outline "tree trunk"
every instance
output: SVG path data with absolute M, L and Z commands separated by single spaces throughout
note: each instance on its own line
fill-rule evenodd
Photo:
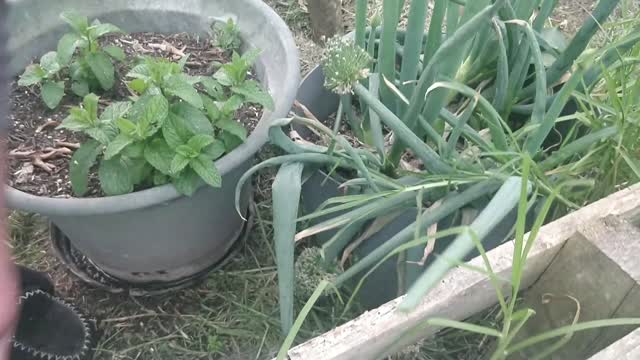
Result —
M 313 35 L 313 40 L 317 43 L 323 44 L 325 41 L 342 32 L 342 0 L 309 0 L 307 5 L 310 16 Z

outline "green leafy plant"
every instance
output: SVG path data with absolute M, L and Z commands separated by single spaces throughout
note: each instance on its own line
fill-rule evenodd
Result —
M 213 34 L 213 42 L 214 46 L 221 48 L 228 51 L 231 51 L 239 49 L 241 45 L 241 40 L 238 28 L 233 19 L 229 19 L 225 22 L 217 22 L 213 23 L 211 27 Z
M 81 98 L 93 91 L 111 89 L 115 82 L 115 70 L 113 61 L 123 61 L 125 57 L 124 51 L 116 46 L 109 46 L 101 48 L 98 40 L 106 34 L 123 32 L 113 24 L 103 23 L 96 19 L 90 26 L 87 18 L 74 13 L 62 13 L 61 18 L 71 26 L 74 31 L 63 36 L 59 41 L 57 51 L 53 51 L 46 54 L 41 58 L 39 64 L 29 65 L 18 81 L 18 85 L 23 86 L 40 85 L 41 95 L 44 102 L 49 108 L 54 109 L 58 106 L 65 94 L 67 78 L 67 72 L 71 80 L 70 90 Z
M 406 30 L 398 29 L 401 0 L 383 0 L 382 23 L 377 18 L 366 28 L 367 0 L 356 2 L 356 28 L 353 42 L 333 40 L 322 63 L 328 87 L 341 97 L 334 128 L 330 129 L 313 119 L 295 117 L 275 123 L 270 132 L 271 141 L 288 154 L 267 160 L 251 169 L 239 184 L 264 167 L 283 165 L 290 169 L 294 163 L 304 164 L 306 171 L 320 169 L 346 177 L 342 188 L 356 194 L 329 199 L 313 213 L 296 219 L 291 210 L 300 198 L 274 191 L 274 215 L 282 212 L 289 215 L 274 226 L 278 255 L 279 275 L 291 271 L 293 252 L 286 249 L 295 242 L 318 233 L 334 231 L 332 238 L 322 245 L 323 260 L 331 263 L 360 236 L 374 231 L 383 217 L 394 211 L 419 210 L 414 223 L 399 231 L 372 252 L 352 263 L 331 284 L 339 287 L 358 275 L 366 272 L 400 246 L 420 237 L 449 217 L 460 218 L 463 211 L 472 205 L 485 208 L 471 225 L 480 243 L 517 206 L 520 184 L 526 184 L 529 213 L 551 196 L 570 210 L 579 207 L 569 196 L 575 189 L 593 186 L 593 181 L 582 181 L 555 194 L 559 185 L 575 179 L 571 173 L 557 170 L 606 140 L 618 138 L 616 126 L 609 123 L 587 135 L 573 137 L 557 146 L 548 146 L 565 106 L 574 93 L 592 85 L 602 69 L 616 62 L 618 53 L 634 45 L 640 37 L 629 34 L 593 53 L 585 51 L 591 39 L 618 4 L 617 0 L 600 0 L 592 15 L 568 44 L 552 37 L 558 33 L 543 29 L 558 1 L 479 0 L 462 3 L 446 0 L 435 0 L 429 31 L 425 33 L 427 1 L 410 1 Z M 452 263 L 439 258 L 410 286 L 401 308 L 409 311 L 451 269 Z M 467 234 L 456 239 L 441 257 L 460 262 L 474 247 L 474 239 Z M 320 142 L 312 145 L 291 141 L 282 126 L 308 127 L 320 136 Z M 285 276 L 279 283 L 281 295 L 293 292 L 292 276 Z M 283 172 L 289 183 L 300 183 L 303 171 Z M 280 306 L 283 314 L 291 314 L 293 305 L 286 296 Z M 409 264 L 398 267 L 398 284 L 404 282 Z M 351 134 L 338 134 L 343 118 L 348 122 Z M 289 315 L 281 320 L 286 333 L 291 328 L 292 322 Z M 310 226 L 296 234 L 295 223 L 311 222 Z M 408 166 L 405 160 L 409 157 L 419 160 L 420 166 Z
M 49 52 L 41 57 L 39 64 L 33 64 L 28 66 L 20 77 L 18 84 L 20 86 L 27 86 L 40 85 L 40 95 L 43 101 L 49 108 L 53 109 L 57 107 L 65 94 L 65 82 L 61 75 L 62 66 L 58 62 L 56 52 Z
M 70 109 L 70 114 L 62 123 L 60 127 L 85 133 L 91 140 L 84 143 L 74 155 L 71 164 L 71 182 L 75 194 L 82 197 L 88 190 L 88 175 L 94 165 L 99 162 L 98 175 L 103 192 L 108 195 L 126 194 L 137 189 L 172 183 L 181 194 L 192 195 L 203 183 L 213 187 L 220 187 L 222 179 L 213 161 L 232 150 L 246 139 L 247 130 L 234 119 L 235 112 L 246 103 L 258 103 L 270 109 L 273 105 L 271 98 L 257 83 L 233 73 L 240 65 L 223 65 L 222 71 L 229 71 L 233 81 L 227 85 L 210 77 L 195 77 L 183 73 L 186 56 L 179 64 L 163 59 L 147 58 L 131 69 L 127 76 L 130 80 L 127 84 L 133 95 L 133 101 L 113 103 L 98 114 L 98 97 L 93 94 L 86 95 L 82 106 Z M 242 65 L 242 70 L 246 72 L 251 67 L 247 57 L 236 56 L 234 61 Z M 252 86 L 251 91 L 236 91 L 236 87 L 247 90 L 247 86 Z

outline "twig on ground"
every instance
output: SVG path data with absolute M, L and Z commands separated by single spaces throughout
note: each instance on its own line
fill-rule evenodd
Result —
M 60 122 L 58 121 L 50 120 L 48 121 L 36 128 L 35 133 L 39 133 L 43 131 L 45 129 L 49 127 L 52 127 L 60 125 Z

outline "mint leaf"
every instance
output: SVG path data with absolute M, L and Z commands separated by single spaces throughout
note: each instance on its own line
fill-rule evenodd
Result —
M 218 122 L 216 124 L 217 127 L 231 134 L 244 141 L 247 137 L 247 130 L 241 124 L 236 121 L 232 119 L 230 120 L 226 119 Z
M 197 91 L 193 86 L 193 85 L 184 80 L 181 76 L 177 75 L 173 75 L 166 80 L 164 91 L 169 94 L 177 97 L 185 101 L 196 108 L 200 110 L 203 106 L 202 101 Z
M 137 100 L 133 106 L 131 112 L 131 117 L 133 120 L 138 122 L 138 135 L 143 138 L 153 135 L 165 122 L 169 114 L 169 104 L 166 98 L 162 95 L 145 95 Z
M 202 154 L 203 154 L 210 158 L 214 160 L 217 159 L 223 155 L 226 151 L 225 145 L 222 141 L 218 140 L 216 140 L 211 144 L 202 150 Z
M 112 46 L 107 46 L 103 48 L 104 52 L 106 53 L 114 59 L 121 62 L 124 61 L 126 56 L 124 50 L 119 47 L 111 45 Z
M 184 66 L 185 67 L 188 60 L 190 56 L 190 54 L 187 54 L 181 58 L 178 62 L 178 66 L 179 66 L 181 70 L 184 70 Z
M 59 72 L 62 66 L 58 63 L 57 56 L 57 52 L 51 51 L 42 56 L 40 60 L 40 64 L 41 68 L 45 71 L 47 77 L 49 78 Z
M 193 86 L 201 82 L 204 77 L 202 76 L 194 76 L 183 73 L 179 73 L 172 76 L 178 77 L 181 80 Z
M 242 55 L 242 60 L 244 60 L 245 64 L 249 67 L 254 64 L 259 57 L 262 51 L 261 49 L 257 48 L 252 48 L 247 51 L 243 54 Z
M 122 160 L 129 172 L 129 176 L 131 183 L 135 186 L 144 183 L 148 179 L 154 169 L 143 159 L 122 158 Z
M 70 114 L 62 122 L 59 128 L 63 128 L 68 129 L 74 131 L 81 131 L 92 127 L 93 125 L 87 114 L 85 110 L 78 107 L 74 107 L 70 109 Z
M 202 99 L 205 111 L 210 121 L 214 123 L 218 121 L 222 115 L 220 110 L 217 105 L 212 99 L 205 95 L 201 95 L 201 99 Z
M 88 30 L 93 36 L 94 39 L 98 39 L 104 35 L 111 33 L 123 33 L 123 31 L 115 25 L 107 23 L 98 23 L 88 28 Z
M 181 102 L 171 106 L 171 112 L 177 117 L 181 119 L 183 125 L 194 134 L 213 134 L 214 130 L 211 123 L 201 110 L 198 109 L 185 102 Z
M 198 188 L 199 188 L 201 184 L 201 180 L 198 174 L 194 172 L 191 168 L 188 168 L 180 174 L 180 176 L 173 178 L 173 184 L 177 191 L 182 194 L 189 196 L 193 195 Z
M 155 186 L 159 186 L 167 184 L 169 181 L 169 177 L 159 172 L 154 172 L 153 177 L 153 185 Z
M 146 63 L 142 63 L 135 66 L 129 72 L 126 76 L 132 78 L 145 80 L 149 80 L 151 76 L 151 72 L 149 67 Z
M 113 158 L 117 155 L 127 146 L 132 143 L 133 143 L 134 139 L 124 134 L 119 134 L 113 141 L 109 143 L 105 151 L 104 156 L 105 160 L 109 160 Z
M 201 81 L 200 81 L 204 88 L 207 94 L 214 98 L 215 99 L 221 99 L 224 95 L 224 91 L 220 85 L 217 81 L 210 77 L 202 77 Z
M 133 191 L 133 184 L 130 177 L 129 170 L 120 158 L 113 158 L 113 159 L 101 161 L 98 173 L 101 186 L 106 195 L 111 196 L 126 194 Z
M 131 108 L 131 103 L 126 101 L 121 102 L 115 102 L 110 105 L 106 108 L 105 108 L 100 117 L 101 121 L 111 122 L 115 123 L 117 119 L 125 116 Z
M 231 116 L 243 105 L 243 101 L 242 97 L 237 95 L 233 95 L 228 99 L 224 102 L 222 104 L 221 110 L 224 115 L 227 116 Z
M 80 36 L 74 33 L 65 34 L 59 41 L 57 48 L 57 59 L 58 63 L 65 66 L 69 64 L 77 48 L 82 40 Z
M 111 139 L 105 130 L 101 128 L 97 127 L 93 128 L 89 128 L 84 130 L 85 133 L 102 144 L 106 144 L 110 143 Z
M 97 52 L 88 54 L 85 59 L 91 70 L 94 75 L 98 81 L 100 85 L 103 90 L 108 90 L 112 88 L 114 84 L 114 67 L 109 57 L 103 52 Z
M 273 100 L 269 93 L 262 88 L 260 84 L 255 81 L 251 80 L 246 80 L 241 84 L 237 86 L 232 87 L 231 91 L 235 93 L 243 96 L 247 102 L 251 103 L 260 104 L 265 108 L 269 110 L 273 110 L 274 106 Z
M 152 166 L 159 171 L 164 174 L 169 175 L 171 171 L 172 158 L 176 155 L 166 142 L 162 139 L 156 138 L 145 148 L 144 155 L 145 160 Z
M 217 80 L 219 84 L 229 87 L 233 85 L 234 81 L 232 76 L 228 71 L 227 69 L 223 67 L 218 70 L 213 76 L 215 80 Z
M 71 86 L 71 89 L 74 94 L 80 97 L 83 97 L 89 94 L 90 91 L 88 82 L 87 82 L 83 80 L 81 81 L 74 81 Z
M 199 153 L 195 151 L 196 150 L 187 145 L 179 145 L 175 150 L 176 153 L 186 158 L 193 158 L 198 157 Z
M 145 80 L 138 78 L 127 83 L 127 86 L 134 92 L 138 94 L 142 94 L 147 90 L 148 86 Z
M 133 142 L 124 148 L 121 153 L 124 159 L 125 158 L 130 158 L 141 159 L 144 157 L 145 143 L 143 142 Z M 136 183 L 135 180 L 134 183 Z
M 193 159 L 189 162 L 189 166 L 197 173 L 204 182 L 213 187 L 220 187 L 222 183 L 222 179 L 220 174 L 218 170 L 212 160 L 205 156 L 200 156 Z
M 60 15 L 61 19 L 70 25 L 73 29 L 82 34 L 86 33 L 87 29 L 89 26 L 87 17 L 79 15 L 78 13 L 71 11 L 65 12 Z
M 82 144 L 79 149 L 75 151 L 71 160 L 70 169 L 70 179 L 73 191 L 76 196 L 83 196 L 88 190 L 88 177 L 90 169 L 95 164 L 97 157 L 102 151 L 102 145 L 96 141 L 90 140 Z
M 223 142 L 227 152 L 230 152 L 239 146 L 243 143 L 243 140 L 232 134 L 227 132 L 222 132 L 219 136 L 220 138 Z
M 41 91 L 41 97 L 44 102 L 50 109 L 54 109 L 57 107 L 64 96 L 64 81 L 56 82 L 51 81 L 47 81 L 43 83 Z
M 170 171 L 171 174 L 176 175 L 182 171 L 188 164 L 189 166 L 190 159 L 180 154 L 176 154 L 172 160 L 171 162 Z
M 188 146 L 194 150 L 199 153 L 201 150 L 210 145 L 214 142 L 214 138 L 212 136 L 205 134 L 199 134 L 194 136 L 188 141 L 187 146 Z
M 40 65 L 36 64 L 31 65 L 27 66 L 24 72 L 20 77 L 18 84 L 20 86 L 29 86 L 40 83 L 44 78 L 47 75 Z
M 184 125 L 182 119 L 171 113 L 162 128 L 163 136 L 168 145 L 172 148 L 176 148 L 181 145 L 186 143 L 193 134 Z
M 92 122 L 95 123 L 97 119 L 99 97 L 92 93 L 84 97 L 83 102 L 83 107 Z
M 124 118 L 119 118 L 115 120 L 116 127 L 117 126 L 121 133 L 122 133 L 128 136 L 134 136 L 137 131 L 137 127 L 136 124 L 129 120 Z

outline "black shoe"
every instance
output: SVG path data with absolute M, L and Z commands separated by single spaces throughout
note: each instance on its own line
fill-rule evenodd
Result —
M 88 320 L 74 307 L 53 295 L 53 286 L 44 274 L 21 268 L 20 271 L 24 288 L 29 290 L 24 291 L 18 302 L 21 307 L 18 323 L 15 334 L 12 340 L 11 360 L 88 360 L 93 358 L 93 350 L 97 342 L 96 328 L 94 322 Z

